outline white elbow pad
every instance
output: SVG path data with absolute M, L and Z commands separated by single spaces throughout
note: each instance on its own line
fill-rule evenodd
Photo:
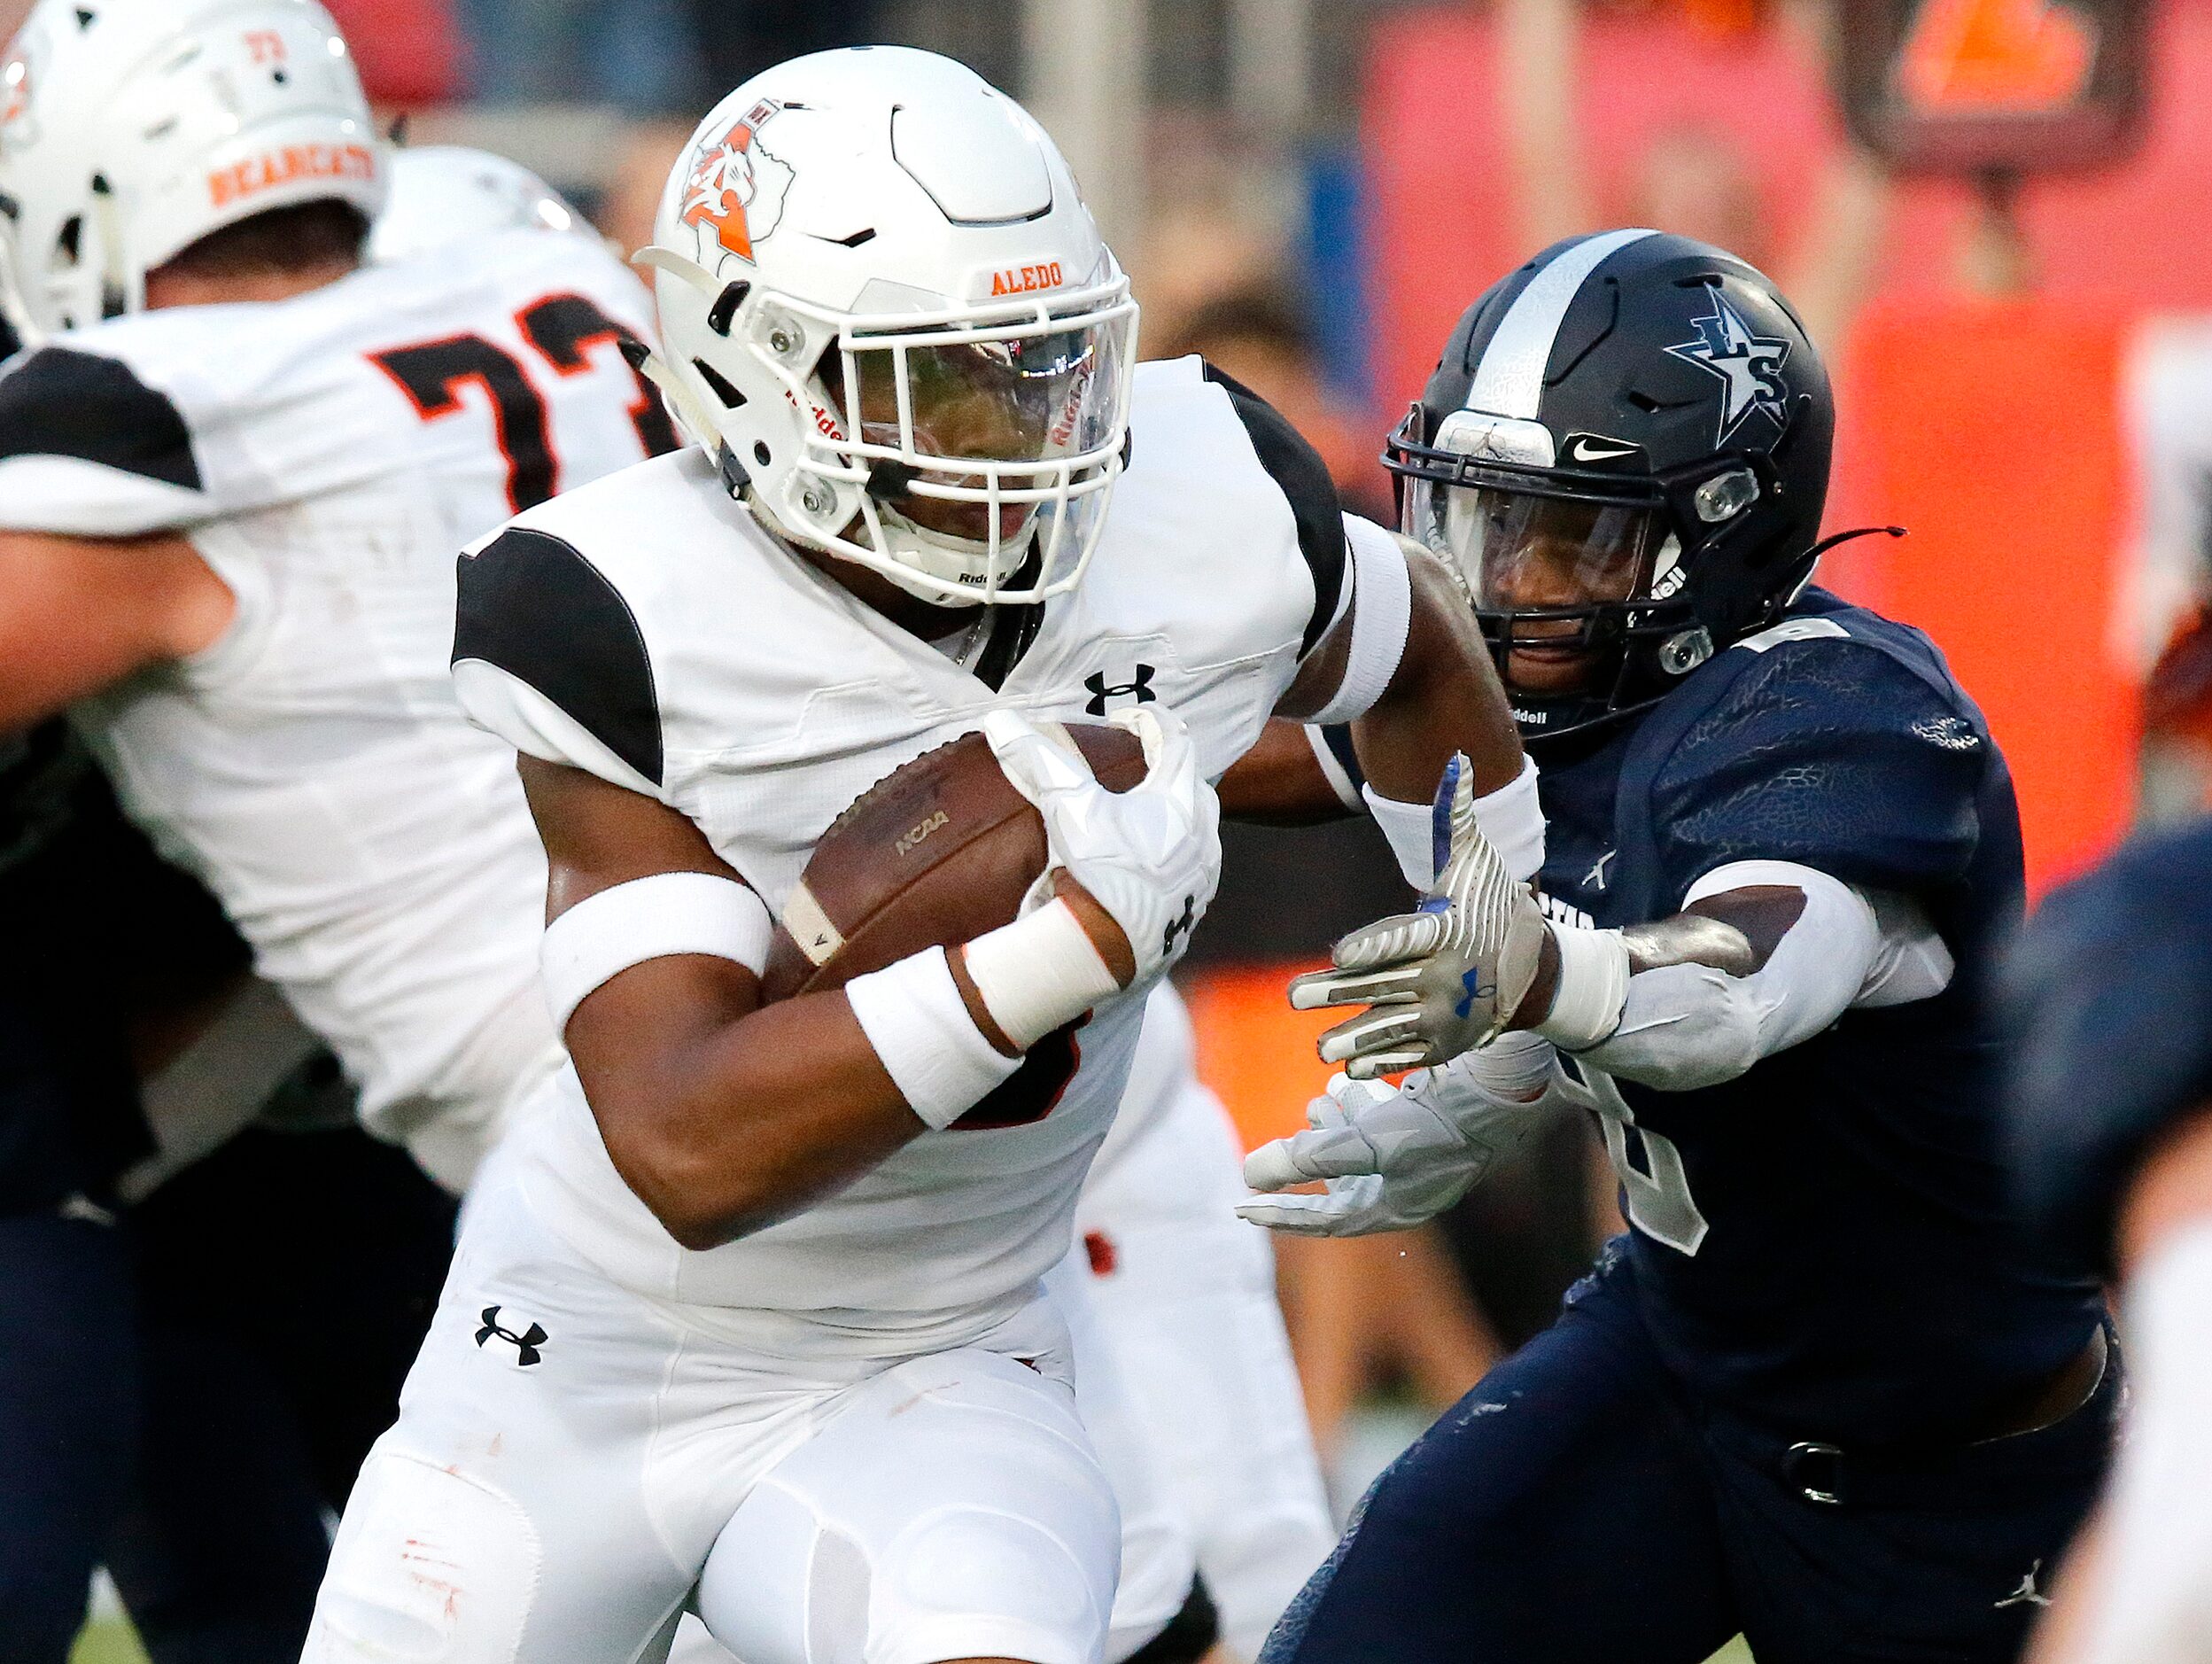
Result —
M 1356 516 L 1343 516 L 1352 577 L 1351 604 L 1354 608 L 1346 669 L 1337 691 L 1323 708 L 1307 719 L 1322 727 L 1348 721 L 1365 713 L 1387 688 L 1401 661 L 1410 629 L 1410 579 L 1404 552 L 1395 535 Z
M 735 961 L 758 975 L 765 963 L 773 926 L 765 905 L 752 889 L 730 878 L 694 872 L 669 872 L 616 884 L 575 905 L 548 923 L 540 945 L 541 976 L 555 1032 L 563 1034 L 576 1008 L 587 996 L 623 970 L 652 959 L 688 954 L 708 955 Z
M 1857 890 L 1828 875 L 1793 863 L 1751 861 L 1725 866 L 1693 884 L 1684 904 L 1735 889 L 1773 884 L 1797 889 L 1805 896 L 1805 906 L 1759 970 L 1742 978 L 1703 964 L 1675 964 L 1629 976 L 1619 1023 L 1608 1038 L 1581 1054 L 1605 1072 L 1667 1091 L 1691 1091 L 1736 1077 L 1764 1058 L 1802 1042 L 1828 1027 L 1856 1003 L 1889 961 L 1882 929 L 1873 905 Z

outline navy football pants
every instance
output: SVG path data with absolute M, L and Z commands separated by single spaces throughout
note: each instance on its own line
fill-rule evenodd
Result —
M 1696 1412 L 1656 1355 L 1623 1279 L 1583 1283 L 1556 1324 L 1494 1370 L 1385 1472 L 1366 1498 L 1344 1541 L 1276 1628 L 1262 1664 L 1696 1664 L 1741 1631 L 1761 1664 L 1843 1664 L 1870 1660 L 2001 1664 L 2018 1656 L 2061 1551 L 2092 1500 L 2106 1461 L 2118 1388 L 2116 1361 L 2088 1404 L 2047 1429 L 1951 1450 L 1906 1469 L 1853 1480 L 1844 1505 L 1815 1504 L 1782 1481 L 1778 1461 L 1786 1442 Z
M 368 1446 L 395 1415 L 398 1391 L 432 1310 L 450 1248 L 454 1206 L 400 1151 L 353 1131 L 290 1135 L 252 1131 L 167 1186 L 120 1225 L 101 1225 L 50 1210 L 0 1219 L 0 1664 L 61 1664 L 82 1621 L 90 1572 L 105 1560 L 157 1664 L 296 1664 L 328 1552 L 324 1512 L 339 1508 Z
M 50 1211 L 0 1219 L 0 1664 L 60 1664 L 83 1621 L 89 1578 L 102 1556 L 131 1478 L 138 1396 L 136 1305 L 128 1251 L 117 1229 Z

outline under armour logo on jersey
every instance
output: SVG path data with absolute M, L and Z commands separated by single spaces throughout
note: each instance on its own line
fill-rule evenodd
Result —
M 476 1332 L 475 1340 L 480 1349 L 495 1336 L 517 1347 L 517 1366 L 527 1367 L 539 1363 L 542 1357 L 540 1349 L 549 1337 L 547 1331 L 533 1320 L 524 1332 L 518 1333 L 501 1325 L 499 1320 L 502 1307 L 497 1304 L 482 1309 L 482 1326 Z
M 1168 924 L 1163 934 L 1161 952 L 1163 958 L 1173 953 L 1178 936 L 1187 936 L 1195 926 L 1195 896 L 1186 894 L 1181 916 Z
M 1757 336 L 1717 287 L 1711 293 L 1713 313 L 1692 320 L 1697 338 L 1665 348 L 1668 353 L 1706 371 L 1723 383 L 1723 407 L 1717 439 L 1722 443 L 1754 410 L 1765 412 L 1779 429 L 1787 424 L 1789 391 L 1780 374 L 1791 349 L 1785 339 Z
M 2037 1584 L 2042 1561 L 2039 1558 L 2023 1577 L 2018 1589 L 2010 1595 L 1994 1603 L 1997 1609 L 2000 1609 L 2022 1604 L 2047 1606 L 2051 1604 L 2049 1598 L 2039 1590 Z
M 1156 673 L 1153 666 L 1141 663 L 1136 665 L 1133 680 L 1124 684 L 1109 686 L 1103 673 L 1094 672 L 1085 679 L 1085 686 L 1092 696 L 1086 707 L 1089 715 L 1100 716 L 1106 713 L 1107 701 L 1113 697 L 1132 696 L 1137 704 L 1157 701 L 1158 696 L 1150 686 Z

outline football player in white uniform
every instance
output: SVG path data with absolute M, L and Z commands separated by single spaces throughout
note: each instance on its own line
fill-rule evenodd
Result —
M 255 950 L 257 968 L 342 1059 L 372 1129 L 403 1140 L 434 1177 L 459 1190 L 508 1111 L 559 1060 L 532 968 L 545 871 L 506 750 L 464 720 L 447 679 L 454 548 L 557 490 L 674 445 L 663 404 L 619 354 L 650 326 L 642 286 L 594 238 L 528 231 L 367 268 L 360 242 L 385 194 L 385 162 L 343 41 L 314 0 L 48 0 L 8 51 L 0 141 L 1 292 L 29 343 L 0 383 L 0 731 L 66 706 L 94 745 L 130 815 L 213 890 Z
M 1116 1574 L 1114 1502 L 1074 1409 L 1064 1329 L 1037 1281 L 1066 1256 L 1080 1182 L 1122 1096 L 1146 991 L 1173 960 L 1211 894 L 1219 855 L 1212 788 L 1275 711 L 1351 721 L 1373 789 L 1393 805 L 1409 869 L 1434 875 L 1429 802 L 1440 776 L 1481 789 L 1493 819 L 1533 818 L 1533 791 L 1486 656 L 1442 572 L 1376 528 L 1342 520 L 1321 463 L 1267 407 L 1195 362 L 1133 367 L 1134 306 L 1055 149 L 1021 111 L 953 63 L 900 49 L 800 58 L 740 88 L 701 127 L 669 183 L 656 235 L 664 384 L 697 445 L 532 510 L 462 558 L 454 674 L 470 714 L 512 743 L 552 861 L 547 989 L 573 1061 L 524 1117 L 471 1199 L 454 1272 L 393 1428 L 368 1465 L 336 1542 L 309 1659 L 657 1660 L 687 1603 L 747 1662 L 998 1659 L 1073 1664 L 1101 1656 Z M 978 727 L 1045 820 L 1055 871 L 1016 922 L 819 993 L 763 1006 L 758 976 L 776 909 L 799 923 L 796 879 L 821 832 L 859 792 L 904 762 Z M 1054 719 L 1119 719 L 1145 741 L 1147 780 L 1112 797 L 1048 733 Z
M 1105 1461 L 1123 1517 L 1122 1575 L 1114 1609 L 1108 1660 L 1128 1657 L 1180 1620 L 1184 1633 L 1200 1633 L 1208 1599 L 1234 1652 L 1254 1658 L 1269 1626 L 1333 1544 L 1334 1534 L 1281 1317 L 1267 1241 L 1230 1217 L 1244 1193 L 1232 1132 L 1220 1102 L 1199 1083 L 1190 1018 L 1172 984 L 1162 981 L 1151 993 L 1123 1104 L 1086 1180 L 1075 1223 L 1081 1241 L 1055 1292 L 1087 1307 L 1100 1355 L 1082 1360 L 1083 1414 Z M 530 226 L 555 230 L 587 229 L 576 210 L 529 169 L 489 152 L 461 147 L 422 147 L 391 154 L 391 196 L 370 236 L 372 259 L 401 260 L 459 238 Z M 672 1656 L 693 1661 L 727 1657 L 695 1622 L 679 1638 Z M 1204 1575 L 1204 1595 L 1192 1593 L 1193 1567 Z
M 527 172 L 478 153 L 404 156 L 397 212 L 377 223 L 375 275 L 353 273 L 360 221 L 381 200 L 383 167 L 340 39 L 312 8 L 276 4 L 43 9 L 10 52 L 0 162 L 9 182 L 12 310 L 34 338 L 78 324 L 0 393 L 1 525 L 39 535 L 9 539 L 14 683 L 0 720 L 13 722 L 73 699 L 140 818 L 174 856 L 208 877 L 255 940 L 261 967 L 345 1054 L 372 1121 L 457 1189 L 526 1087 L 559 1062 L 532 982 L 544 867 L 504 750 L 454 719 L 442 666 L 451 626 L 451 548 L 516 507 L 671 443 L 673 430 L 616 350 L 646 324 L 635 282 L 586 240 L 526 239 L 456 254 L 452 222 L 568 229 L 571 211 Z M 1141 1640 L 1175 1615 L 1192 1556 L 1157 1507 L 1130 1520 L 1133 1541 L 1150 1541 L 1148 1597 L 1116 1614 Z M 1249 1606 L 1297 1570 L 1289 1561 L 1239 1574 Z M 1296 1470 L 1263 1476 L 1278 1502 L 1300 1489 Z M 144 316 L 101 321 L 143 291 Z M 94 179 L 123 184 L 112 206 Z

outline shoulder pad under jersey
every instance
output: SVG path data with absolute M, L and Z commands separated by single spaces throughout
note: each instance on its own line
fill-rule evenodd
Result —
M 1851 883 L 1913 890 L 1962 876 L 1980 838 L 1978 794 L 1994 755 L 1985 726 L 1969 702 L 1908 665 L 1879 642 L 1859 640 L 1830 618 L 1791 618 L 1722 655 L 1732 675 L 1722 693 L 1680 731 L 1653 774 L 1649 805 L 1654 838 L 1673 905 L 1698 876 L 1730 861 L 1764 859 L 1802 862 Z

